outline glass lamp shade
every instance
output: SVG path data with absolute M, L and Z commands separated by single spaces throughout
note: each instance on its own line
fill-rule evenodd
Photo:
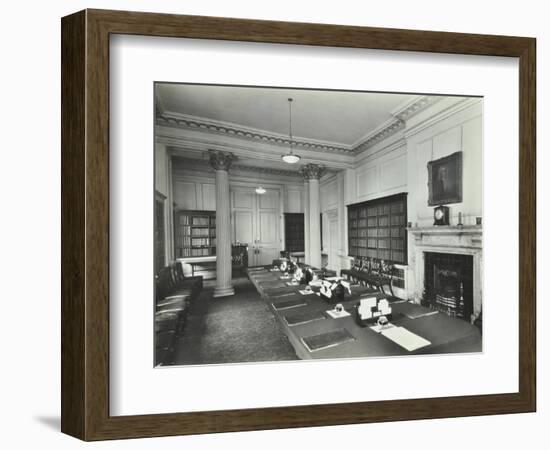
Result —
M 296 163 L 301 159 L 300 156 L 296 155 L 292 153 L 289 153 L 282 156 L 282 160 L 287 163 L 291 164 L 295 164 Z
M 258 186 L 255 190 L 256 193 L 259 194 L 264 194 L 266 192 L 265 188 L 261 187 L 263 186 Z

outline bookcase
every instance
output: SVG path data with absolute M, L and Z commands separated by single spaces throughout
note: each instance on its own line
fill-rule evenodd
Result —
M 304 213 L 284 213 L 285 231 L 285 250 L 289 252 L 304 252 Z
M 348 241 L 349 256 L 358 257 L 370 257 L 407 265 L 407 193 L 393 195 L 348 206 Z
M 174 220 L 175 246 L 176 258 L 204 256 L 214 256 L 216 253 L 216 211 L 202 211 L 176 210 L 174 213 Z

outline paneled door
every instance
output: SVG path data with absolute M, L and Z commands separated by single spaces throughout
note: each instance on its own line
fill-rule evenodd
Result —
M 340 268 L 340 259 L 338 254 L 339 248 L 338 242 L 339 230 L 339 223 L 337 215 L 329 215 L 329 239 L 328 262 L 328 267 L 329 269 L 338 271 Z
M 232 221 L 234 242 L 247 243 L 249 247 L 249 266 L 271 264 L 273 259 L 277 258 L 281 247 L 280 240 L 280 211 L 279 190 L 267 189 L 265 194 L 256 194 L 253 188 L 243 187 L 234 187 L 231 192 L 232 206 Z

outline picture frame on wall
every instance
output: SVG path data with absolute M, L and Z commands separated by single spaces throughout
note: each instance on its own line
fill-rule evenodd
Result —
M 532 38 L 176 15 L 122 11 L 86 10 L 62 18 L 62 281 L 62 432 L 87 441 L 147 437 L 528 412 L 536 411 L 536 188 L 536 62 L 536 40 Z M 166 253 L 153 256 L 155 242 L 165 243 L 170 193 L 155 191 L 153 172 L 167 168 L 154 161 L 155 82 L 203 83 L 327 89 L 334 86 L 339 89 L 414 92 L 433 94 L 484 96 L 485 166 L 490 167 L 499 156 L 488 143 L 498 138 L 496 113 L 499 109 L 514 120 L 508 144 L 511 164 L 507 181 L 515 215 L 506 231 L 511 244 L 509 257 L 499 257 L 497 210 L 490 205 L 496 190 L 484 189 L 484 306 L 483 353 L 448 356 L 448 363 L 480 375 L 461 387 L 408 383 L 401 377 L 393 387 L 380 382 L 376 390 L 368 390 L 368 376 L 414 359 L 419 379 L 430 379 L 437 369 L 439 356 L 395 359 L 381 358 L 259 364 L 215 365 L 172 369 L 153 367 L 152 266 L 161 266 Z M 460 203 L 472 183 L 462 177 L 462 151 L 428 162 L 429 184 L 418 182 L 418 190 L 429 194 L 429 205 Z M 423 66 L 433 63 L 473 68 L 485 58 L 494 58 L 509 76 L 501 91 L 484 91 L 486 84 L 463 86 L 458 78 L 436 88 Z M 419 265 L 412 243 L 437 231 L 408 225 L 403 254 Z M 406 123 L 402 110 L 391 117 L 396 128 L 417 135 L 415 145 L 427 150 L 430 144 L 421 139 L 422 123 Z M 297 64 L 310 65 L 320 78 L 312 81 L 280 69 L 289 58 Z M 377 70 L 355 79 L 354 64 L 366 62 L 388 72 L 376 80 Z M 499 260 L 505 260 L 509 281 L 503 299 L 498 284 Z M 424 193 L 421 203 L 402 207 L 431 222 Z M 354 389 L 327 389 L 326 377 L 352 380 Z M 283 379 L 311 380 L 311 386 L 274 382 Z M 416 71 L 401 72 L 395 68 L 420 61 Z M 379 131 L 368 138 L 377 143 L 384 133 Z M 132 260 L 132 272 L 128 274 L 123 262 Z M 132 207 L 141 219 L 130 222 Z M 513 335 L 505 345 L 499 340 L 502 335 Z M 130 109 L 139 115 L 125 122 Z M 436 137 L 441 148 L 447 145 L 445 139 Z M 406 173 L 410 183 L 415 183 L 414 173 Z M 368 180 L 373 172 L 356 175 Z M 343 67 L 332 70 L 334 60 Z M 502 355 L 502 364 L 491 363 Z M 424 171 L 428 160 L 419 161 Z M 131 164 L 123 158 L 131 153 Z M 182 369 L 186 387 L 182 390 Z M 506 95 L 507 103 L 497 103 Z
M 434 206 L 462 202 L 462 152 L 455 152 L 455 153 L 439 159 L 428 162 L 429 197 L 428 206 Z

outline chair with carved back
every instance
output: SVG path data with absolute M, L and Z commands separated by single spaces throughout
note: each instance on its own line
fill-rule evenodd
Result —
M 355 281 L 360 284 L 364 286 L 368 286 L 368 277 L 371 269 L 370 264 L 371 264 L 370 259 L 369 257 L 366 257 L 362 259 L 362 263 L 360 269 L 354 275 Z
M 392 283 L 395 268 L 393 263 L 387 261 L 381 260 L 381 267 L 379 280 L 379 289 L 385 294 L 392 297 L 395 297 L 393 290 Z
M 367 282 L 368 286 L 374 289 L 378 289 L 379 291 L 381 271 L 382 266 L 381 264 L 381 260 L 377 258 L 372 258 L 370 262 L 370 270 L 367 277 Z

